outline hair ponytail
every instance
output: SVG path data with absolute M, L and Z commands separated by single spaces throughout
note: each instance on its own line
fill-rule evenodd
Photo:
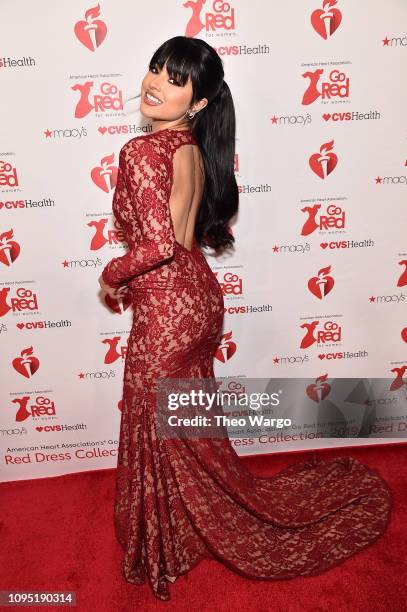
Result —
M 236 125 L 234 105 L 230 89 L 223 79 L 219 91 L 203 110 L 198 113 L 192 122 L 192 132 L 199 145 L 203 159 L 205 171 L 205 181 L 203 194 L 196 225 L 196 240 L 202 244 L 217 249 L 231 246 L 235 239 L 228 229 L 229 220 L 238 212 L 239 194 L 234 171 L 235 165 L 235 139 Z
M 196 240 L 202 245 L 216 249 L 232 246 L 235 240 L 228 228 L 229 221 L 238 212 L 239 194 L 234 171 L 235 163 L 235 138 L 236 124 L 234 104 L 230 90 L 224 79 L 223 63 L 217 52 L 204 40 L 192 37 L 176 36 L 163 43 L 154 53 L 149 63 L 149 69 L 158 65 L 161 70 L 165 63 L 167 71 L 180 85 L 184 85 L 191 76 L 193 95 L 191 105 L 205 97 L 209 103 L 190 119 L 191 131 L 200 149 L 204 163 L 205 177 L 204 188 L 195 230 Z

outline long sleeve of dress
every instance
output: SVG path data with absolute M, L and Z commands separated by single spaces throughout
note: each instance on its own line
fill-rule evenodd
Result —
M 175 238 L 169 205 L 170 191 L 170 176 L 168 170 L 168 160 L 150 143 L 141 141 L 134 144 L 130 150 L 121 150 L 119 162 L 119 173 L 117 191 L 120 182 L 120 197 L 128 198 L 126 203 L 121 202 L 120 207 L 126 206 L 127 214 L 125 233 L 129 249 L 127 253 L 120 257 L 113 258 L 105 267 L 102 272 L 102 279 L 110 286 L 116 288 L 136 275 L 149 271 L 164 262 L 172 258 L 175 248 Z

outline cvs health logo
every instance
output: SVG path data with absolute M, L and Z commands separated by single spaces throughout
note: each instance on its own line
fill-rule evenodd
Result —
M 80 97 L 76 105 L 74 118 L 82 118 L 88 115 L 93 109 L 95 113 L 102 113 L 108 111 L 119 111 L 123 110 L 123 99 L 122 92 L 117 85 L 107 82 L 100 83 L 99 90 L 92 90 L 94 83 L 93 81 L 87 81 L 82 84 L 77 83 L 70 88 L 78 92 Z
M 10 299 L 11 304 L 7 303 L 8 295 L 11 287 L 4 287 L 0 289 L 0 317 L 6 315 L 11 310 L 14 312 L 18 312 L 26 310 L 37 311 L 38 307 L 37 294 L 33 293 L 30 289 L 26 289 L 23 287 L 19 287 L 16 292 L 16 296 Z
M 11 229 L 1 234 L 0 235 L 0 263 L 8 267 L 16 260 L 20 253 L 20 246 L 13 238 L 13 230 Z
M 302 99 L 302 105 L 310 105 L 320 97 L 322 102 L 326 102 L 332 99 L 340 99 L 344 100 L 349 98 L 350 81 L 346 74 L 336 69 L 331 70 L 327 78 L 323 79 L 324 69 L 316 69 L 314 72 L 308 71 L 302 74 L 302 78 L 309 78 L 309 83 Z
M 237 345 L 232 339 L 232 331 L 226 333 L 221 336 L 220 340 L 215 352 L 214 356 L 219 362 L 226 363 L 234 355 L 237 349 Z
M 4 161 L 0 160 L 0 187 L 15 187 L 19 186 L 16 168 L 9 163 Z
M 39 396 L 30 402 L 30 396 L 22 396 L 24 397 L 12 399 L 12 401 L 19 406 L 16 416 L 16 422 L 20 422 L 24 421 L 30 417 L 45 417 L 56 416 L 55 403 L 47 397 Z
M 115 157 L 114 154 L 101 158 L 100 164 L 102 165 L 93 168 L 91 171 L 91 177 L 94 184 L 105 192 L 108 193 L 116 187 L 118 168 L 117 166 L 113 165 Z
M 33 353 L 33 348 L 32 346 L 22 350 L 19 357 L 14 358 L 12 364 L 17 373 L 27 378 L 31 378 L 35 373 L 38 369 L 40 364 L 39 360 Z
M 329 276 L 329 272 L 331 271 L 331 266 L 326 266 L 328 267 L 322 268 L 318 271 L 318 275 L 310 278 L 308 282 L 308 288 L 312 294 L 318 298 L 318 299 L 322 299 L 331 292 L 335 282 L 332 276 Z
M 94 233 L 90 243 L 90 250 L 93 251 L 99 250 L 107 244 L 112 245 L 122 245 L 125 241 L 124 233 L 116 219 L 114 222 L 114 229 L 109 229 L 107 232 L 107 236 L 105 236 L 105 228 L 108 223 L 108 218 L 102 218 L 100 219 L 91 221 L 86 225 L 94 229 Z
M 341 24 L 342 18 L 342 12 L 337 8 L 333 8 L 338 3 L 337 0 L 324 0 L 322 4 L 322 10 L 321 8 L 314 10 L 311 16 L 311 24 L 314 29 L 322 38 L 326 40 L 331 37 Z
M 334 170 L 336 166 L 338 161 L 338 157 L 332 150 L 334 146 L 334 139 L 321 145 L 319 153 L 315 153 L 310 156 L 309 161 L 309 165 L 312 171 L 318 176 L 322 179 L 326 179 L 329 174 Z
M 107 28 L 104 21 L 97 19 L 100 15 L 100 5 L 98 5 L 85 11 L 85 20 L 81 20 L 76 23 L 74 27 L 74 31 L 77 38 L 86 48 L 93 52 L 103 43 L 107 33 Z
M 300 209 L 302 212 L 308 215 L 306 220 L 303 225 L 300 234 L 303 236 L 307 236 L 313 233 L 315 230 L 326 231 L 334 229 L 341 230 L 345 229 L 345 212 L 341 207 L 336 205 L 333 203 L 327 205 L 323 211 L 324 212 L 319 213 L 322 205 L 318 203 L 311 206 L 306 206 Z
M 193 11 L 186 26 L 185 36 L 192 37 L 196 36 L 204 29 L 206 33 L 221 31 L 230 31 L 235 30 L 235 12 L 230 2 L 222 0 L 213 0 L 207 4 L 208 8 L 207 12 L 202 12 L 203 6 L 207 0 L 188 0 L 182 4 L 182 6 Z

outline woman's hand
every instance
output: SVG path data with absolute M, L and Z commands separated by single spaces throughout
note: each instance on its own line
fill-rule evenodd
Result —
M 128 289 L 126 285 L 116 288 L 111 287 L 105 283 L 101 275 L 98 280 L 100 285 L 101 289 L 112 298 L 114 299 L 118 299 L 122 298 L 125 293 Z

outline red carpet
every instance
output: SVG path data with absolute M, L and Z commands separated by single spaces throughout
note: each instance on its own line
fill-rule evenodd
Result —
M 77 595 L 77 610 L 85 612 L 120 612 L 163 609 L 177 612 L 191 609 L 212 611 L 229 610 L 288 612 L 405 612 L 407 608 L 407 530 L 406 519 L 407 497 L 407 443 L 397 446 L 325 450 L 318 452 L 321 458 L 350 455 L 378 470 L 388 482 L 393 492 L 393 514 L 386 534 L 371 546 L 339 566 L 320 576 L 282 581 L 249 580 L 235 574 L 217 562 L 204 560 L 188 574 L 179 578 L 170 586 L 171 602 L 162 602 L 155 600 L 147 585 L 135 586 L 126 583 L 120 572 L 121 549 L 114 536 L 112 517 L 115 470 L 98 471 L 46 479 L 0 484 L 1 504 L 0 590 L 73 590 Z M 244 459 L 252 472 L 260 476 L 272 475 L 290 463 L 310 458 L 312 453 L 306 452 Z M 64 609 L 49 606 L 24 608 L 37 611 Z

